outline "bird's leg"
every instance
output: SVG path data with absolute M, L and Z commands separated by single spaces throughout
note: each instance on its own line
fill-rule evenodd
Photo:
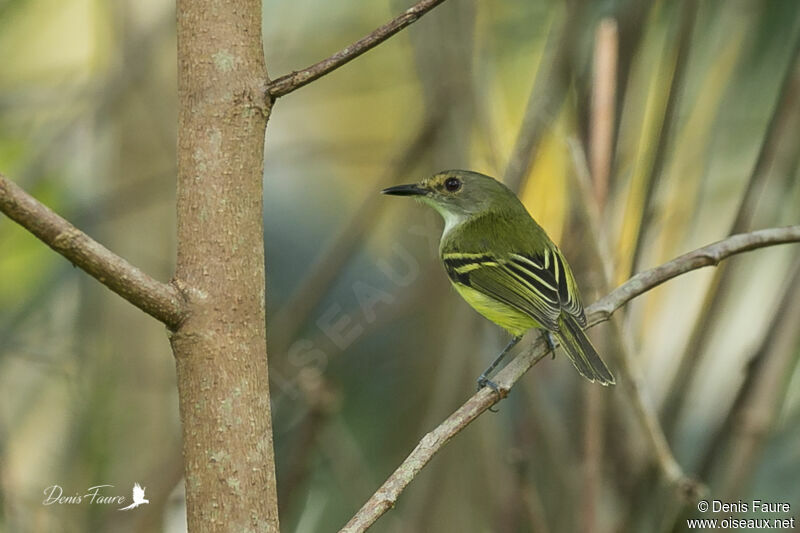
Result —
M 498 365 L 505 356 L 522 338 L 522 336 L 514 336 L 508 344 L 489 366 L 484 371 L 477 380 L 478 388 L 482 388 L 486 386 L 499 393 L 499 389 L 497 385 L 488 378 L 488 376 Z
M 552 359 L 554 359 L 556 354 L 555 349 L 555 344 L 553 339 L 552 334 L 549 330 L 543 329 L 542 334 L 550 350 L 552 355 Z

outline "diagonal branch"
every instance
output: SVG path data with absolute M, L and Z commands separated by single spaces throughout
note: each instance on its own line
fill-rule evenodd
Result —
M 486 387 L 480 390 L 436 428 L 425 436 L 411 453 L 339 533 L 352 533 L 363 532 L 395 504 L 400 494 L 439 450 L 451 439 L 487 409 L 506 396 L 511 388 L 528 369 L 548 354 L 545 343 L 540 337 L 495 376 L 494 380 L 500 388 L 499 395 Z M 630 300 L 679 275 L 707 266 L 717 265 L 721 261 L 731 256 L 760 248 L 787 243 L 800 242 L 800 225 L 766 229 L 733 236 L 683 255 L 658 267 L 639 273 L 586 309 L 588 328 L 609 319 L 613 313 Z
M 275 79 L 267 84 L 267 97 L 274 99 L 287 94 L 319 78 L 342 66 L 376 46 L 413 23 L 438 5 L 444 2 L 444 0 L 421 0 L 403 13 L 356 42 L 325 59 L 302 70 L 293 72 Z
M 800 242 L 800 225 L 764 229 L 735 235 L 685 254 L 658 267 L 638 273 L 587 309 L 587 319 L 590 327 L 608 319 L 617 309 L 632 299 L 667 281 L 693 270 L 708 266 L 715 266 L 728 257 L 760 248 L 789 243 Z
M 184 313 L 184 300 L 177 288 L 172 285 L 157 281 L 95 241 L 0 174 L 0 210 L 64 257 L 131 303 L 173 329 L 179 325 Z

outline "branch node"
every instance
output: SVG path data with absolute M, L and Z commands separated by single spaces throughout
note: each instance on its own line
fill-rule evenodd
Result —
M 676 487 L 678 496 L 687 504 L 693 504 L 708 495 L 708 487 L 700 481 L 690 476 L 684 475 L 680 475 L 678 478 L 670 480 L 672 484 Z
M 55 237 L 53 241 L 53 246 L 60 249 L 65 249 L 69 248 L 72 243 L 80 238 L 82 232 L 73 227 L 74 228 L 69 228 L 59 232 Z
M 385 498 L 381 500 L 381 505 L 386 508 L 389 509 L 394 509 L 394 508 L 396 504 L 396 500 L 395 498 L 387 497 L 383 497 Z

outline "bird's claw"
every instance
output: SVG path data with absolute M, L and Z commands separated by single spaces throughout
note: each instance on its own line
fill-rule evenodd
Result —
M 479 390 L 485 387 L 488 387 L 498 394 L 502 399 L 502 394 L 498 385 L 494 382 L 483 375 L 477 379 L 478 389 Z M 487 409 L 491 412 L 496 413 L 500 411 L 491 406 Z
M 543 334 L 545 340 L 551 352 L 551 358 L 554 359 L 556 354 L 555 351 L 555 344 L 553 340 L 552 335 L 549 331 L 544 331 Z
M 500 389 L 498 385 L 494 382 L 489 379 L 485 376 L 478 377 L 477 384 L 479 390 L 485 387 L 488 387 L 499 394 L 500 394 Z

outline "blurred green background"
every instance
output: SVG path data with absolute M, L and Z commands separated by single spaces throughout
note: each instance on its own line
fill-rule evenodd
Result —
M 576 161 L 591 151 L 594 36 L 601 18 L 617 20 L 619 47 L 612 160 L 599 229 L 611 248 L 614 283 L 732 233 L 800 221 L 800 65 L 800 5 L 794 0 L 573 1 L 537 0 L 449 0 L 412 27 L 354 62 L 277 102 L 267 129 L 264 183 L 269 355 L 282 530 L 302 532 L 334 531 L 341 527 L 428 431 L 470 396 L 478 373 L 506 342 L 506 334 L 477 315 L 451 290 L 435 254 L 441 223 L 429 209 L 378 195 L 382 186 L 413 181 L 446 168 L 468 168 L 513 181 L 528 208 L 562 248 L 576 271 L 587 305 L 599 296 L 601 277 L 580 222 L 585 203 L 575 183 Z M 184 526 L 179 423 L 173 361 L 164 328 L 105 289 L 2 216 L 0 221 L 0 531 L 183 531 Z M 153 0 L 1 0 L 0 10 L 0 171 L 117 253 L 162 280 L 170 279 L 174 264 L 176 99 L 174 5 Z M 650 398 L 681 467 L 710 486 L 710 499 L 780 501 L 800 510 L 800 249 L 793 244 L 752 253 L 672 280 L 619 311 Z M 449 444 L 374 527 L 376 532 L 684 531 L 686 517 L 709 517 L 685 505 L 653 467 L 652 454 L 621 387 L 607 390 L 585 384 L 561 355 L 534 367 L 492 415 L 485 414 Z M 267 67 L 273 77 L 307 66 L 356 40 L 410 5 L 406 2 L 264 1 L 264 36 Z M 101 505 L 42 505 L 44 489 L 58 483 L 69 496 L 101 483 L 128 497 L 134 481 L 146 486 L 150 505 L 125 514 Z M 591 333 L 613 367 L 616 360 L 606 324 Z M 514 149 L 531 163 L 514 172 Z

